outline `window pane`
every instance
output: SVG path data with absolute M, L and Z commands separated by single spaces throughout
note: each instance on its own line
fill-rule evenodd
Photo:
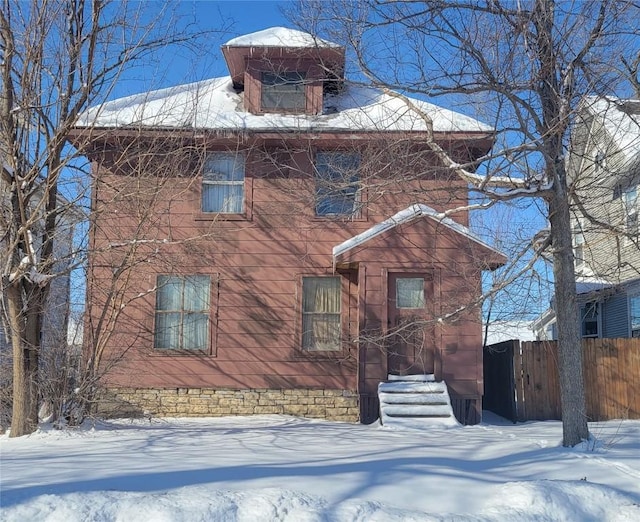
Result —
M 396 304 L 397 308 L 425 308 L 424 282 L 424 278 L 398 278 L 396 281 Z
M 581 310 L 582 326 L 582 337 L 598 337 L 598 302 L 591 302 L 586 304 Z
M 202 209 L 205 212 L 240 213 L 243 211 L 244 201 L 244 187 L 240 185 L 214 184 L 204 184 L 202 195 L 203 196 Z
M 182 307 L 182 282 L 181 278 L 166 276 L 159 276 L 157 281 L 156 306 L 157 310 L 171 311 L 180 310 Z
M 337 277 L 319 277 L 317 278 L 304 278 L 303 283 L 303 312 L 334 313 L 340 313 L 340 279 Z
M 208 318 L 207 314 L 192 313 L 184 314 L 183 333 L 183 343 L 182 348 L 186 350 L 206 350 L 208 346 Z
M 307 314 L 303 316 L 303 348 L 312 351 L 334 351 L 341 349 L 341 323 L 339 314 L 333 315 Z
M 210 297 L 210 280 L 209 276 L 188 276 L 185 278 L 184 295 L 184 309 L 188 311 L 197 311 L 208 310 Z
M 169 349 L 176 350 L 180 348 L 180 333 L 181 313 L 156 313 L 156 326 L 154 347 L 157 349 Z
M 208 181 L 243 181 L 245 168 L 244 156 L 240 153 L 215 153 L 209 155 L 205 163 L 204 174 L 204 179 Z

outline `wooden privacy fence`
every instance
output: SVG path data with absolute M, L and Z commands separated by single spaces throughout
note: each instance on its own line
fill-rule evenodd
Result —
M 558 372 L 557 341 L 520 342 L 515 340 L 484 347 L 484 381 L 485 387 L 484 408 L 514 421 L 561 419 Z M 628 418 L 640 420 L 640 339 L 583 339 L 583 366 L 586 394 L 587 417 L 593 421 Z

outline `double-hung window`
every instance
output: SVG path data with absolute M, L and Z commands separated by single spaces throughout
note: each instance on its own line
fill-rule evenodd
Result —
M 244 208 L 245 170 L 245 162 L 244 155 L 240 153 L 212 153 L 206 158 L 204 166 L 202 192 L 202 212 L 231 213 L 242 213 Z
M 337 351 L 341 349 L 341 286 L 340 277 L 303 277 L 302 284 L 302 348 L 306 351 Z
M 306 108 L 305 77 L 305 72 L 292 71 L 290 72 L 263 72 L 261 79 L 261 107 L 262 111 L 269 112 L 283 111 L 284 112 L 304 112 Z
M 358 209 L 358 195 L 360 186 L 358 170 L 360 165 L 360 155 L 356 153 L 332 152 L 321 152 L 316 154 L 315 162 L 316 180 L 316 214 L 320 216 L 333 215 L 354 215 Z
M 209 344 L 210 286 L 211 282 L 209 276 L 199 275 L 181 276 L 159 275 L 157 281 L 154 344 L 154 349 L 162 350 L 207 351 Z

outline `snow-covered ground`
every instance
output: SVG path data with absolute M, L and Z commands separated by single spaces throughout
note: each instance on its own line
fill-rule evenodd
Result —
M 624 521 L 640 521 L 640 421 L 614 421 L 590 425 L 594 440 L 577 449 L 562 448 L 560 422 L 536 422 L 514 425 L 486 413 L 482 426 L 399 431 L 377 426 L 352 425 L 279 416 L 237 417 L 210 419 L 157 419 L 101 423 L 75 431 L 41 430 L 28 437 L 16 439 L 0 438 L 2 451 L 0 520 L 21 522 L 34 521 L 154 521 L 368 521 Z

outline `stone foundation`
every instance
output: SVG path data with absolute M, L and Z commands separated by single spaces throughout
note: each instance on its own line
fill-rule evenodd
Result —
M 266 389 L 248 389 L 242 390 L 195 388 L 166 388 L 160 389 L 110 388 L 103 393 L 98 410 L 98 414 L 114 416 L 135 416 L 148 415 L 164 417 L 248 415 L 261 414 L 281 414 L 348 422 L 359 422 L 359 408 L 358 393 L 346 390 L 318 390 L 296 389 L 292 390 Z

